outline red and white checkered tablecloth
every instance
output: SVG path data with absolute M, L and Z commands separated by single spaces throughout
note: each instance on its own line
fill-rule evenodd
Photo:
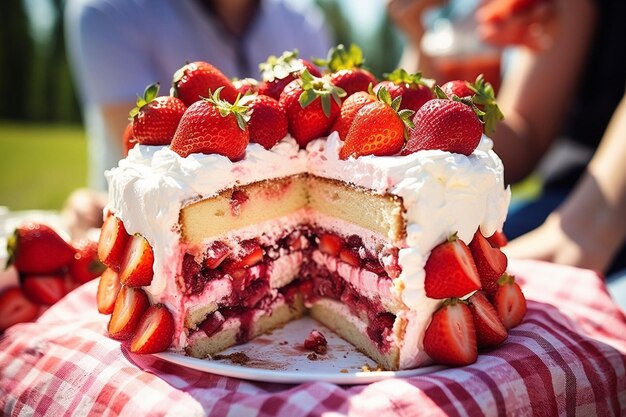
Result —
M 95 281 L 76 290 L 48 311 L 35 323 L 17 325 L 8 330 L 0 343 L 0 415 L 49 415 L 57 417 L 69 415 L 124 415 L 136 417 L 147 415 L 192 416 L 372 416 L 505 416 L 626 416 L 626 316 L 612 301 L 599 277 L 593 272 L 538 262 L 516 261 L 508 269 L 517 276 L 528 299 L 528 313 L 523 323 L 512 331 L 504 345 L 481 354 L 476 364 L 403 379 L 390 379 L 365 385 L 342 386 L 320 382 L 292 385 L 252 382 L 214 375 L 178 366 L 149 356 L 131 355 L 116 342 L 104 336 L 107 318 L 95 310 Z

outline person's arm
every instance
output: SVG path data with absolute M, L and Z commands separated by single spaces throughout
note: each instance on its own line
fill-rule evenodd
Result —
M 552 213 L 543 225 L 537 229 L 511 242 L 504 250 L 511 257 L 537 259 L 602 271 L 606 270 L 615 254 L 626 238 L 626 221 L 624 217 L 626 210 L 626 139 L 626 95 L 616 110 L 604 135 L 600 146 L 588 166 L 584 175 L 572 193 L 559 209 Z
M 412 73 L 419 71 L 423 73 L 426 77 L 435 78 L 439 75 L 436 69 L 427 55 L 423 54 L 420 46 L 425 30 L 422 20 L 423 14 L 427 9 L 444 4 L 446 0 L 388 0 L 387 9 L 389 16 L 398 29 L 400 29 L 406 38 L 406 44 L 399 66 Z
M 509 67 L 498 96 L 498 102 L 505 116 L 504 122 L 499 125 L 494 136 L 494 148 L 504 162 L 506 179 L 509 183 L 521 180 L 530 174 L 557 136 L 562 126 L 576 87 L 579 82 L 594 33 L 597 16 L 597 11 L 591 0 L 558 0 L 559 31 L 550 48 L 542 52 L 520 49 Z

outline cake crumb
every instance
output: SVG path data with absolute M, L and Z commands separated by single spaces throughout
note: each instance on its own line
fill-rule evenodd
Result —
M 307 355 L 307 358 L 312 361 L 315 361 L 319 359 L 319 358 L 317 354 L 312 352 Z
M 379 365 L 373 366 L 368 365 L 370 364 L 366 364 L 361 367 L 362 372 L 378 372 L 386 370 Z
M 214 354 L 213 359 L 217 360 L 221 360 L 225 359 L 230 361 L 235 364 L 243 365 L 249 362 L 250 358 L 245 353 L 241 352 L 236 352 L 226 355 L 221 354 L 215 355 Z
M 348 369 L 343 368 L 343 369 L 340 370 L 340 373 L 349 373 Z
M 327 354 L 327 341 L 325 337 L 322 333 L 317 330 L 312 330 L 304 341 L 304 345 L 305 349 L 310 350 L 318 354 Z
M 278 345 L 284 346 L 288 344 L 288 341 L 283 341 L 278 343 L 280 344 Z

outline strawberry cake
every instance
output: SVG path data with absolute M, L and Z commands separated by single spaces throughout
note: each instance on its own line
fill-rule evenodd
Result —
M 222 79 L 217 90 L 195 101 L 172 104 L 177 112 L 183 105 L 186 111 L 175 123 L 174 133 L 157 133 L 138 121 L 149 111 L 153 98 L 140 103 L 133 119 L 135 145 L 117 167 L 107 172 L 109 199 L 99 245 L 100 258 L 109 268 L 101 278 L 98 294 L 98 310 L 111 316 L 108 328 L 110 337 L 129 341 L 131 352 L 146 353 L 168 349 L 199 358 L 208 358 L 227 348 L 247 341 L 307 314 L 334 331 L 387 370 L 408 369 L 434 362 L 460 366 L 475 361 L 479 348 L 501 343 L 525 312 L 525 301 L 506 269 L 501 231 L 511 195 L 504 183 L 502 163 L 493 150 L 473 98 L 483 109 L 491 104 L 483 100 L 490 87 L 481 79 L 469 85 L 473 96 L 461 97 L 431 88 L 431 99 L 417 109 L 400 109 L 401 98 L 391 98 L 386 88 L 355 92 L 349 97 L 326 76 L 313 76 L 303 62 L 288 64 L 290 80 L 277 100 L 258 92 L 279 78 L 246 85 L 246 96 L 231 101 L 220 98 L 221 91 L 239 88 Z M 188 65 L 177 72 L 175 80 L 204 77 Z M 298 59 L 293 52 L 285 59 Z

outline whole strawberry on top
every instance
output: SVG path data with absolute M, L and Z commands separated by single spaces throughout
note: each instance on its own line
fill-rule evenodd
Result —
M 449 81 L 440 87 L 447 97 L 452 98 L 457 95 L 460 98 L 469 98 L 476 107 L 486 114 L 482 118 L 485 123 L 484 129 L 485 133 L 490 134 L 494 132 L 497 122 L 503 119 L 504 117 L 496 102 L 494 90 L 490 83 L 485 81 L 483 74 L 479 74 L 474 82 L 455 80 Z
M 248 125 L 250 142 L 260 144 L 266 149 L 270 149 L 287 135 L 288 131 L 288 123 L 287 116 L 285 111 L 278 101 L 268 96 L 260 94 L 247 95 L 241 99 L 241 103 L 248 107 L 249 118 Z
M 180 98 L 187 107 L 205 97 L 209 96 L 210 92 L 222 87 L 222 97 L 232 103 L 237 98 L 237 92 L 235 87 L 231 81 L 218 69 L 209 63 L 202 61 L 196 61 L 185 65 L 179 69 L 174 74 L 172 84 L 172 95 Z
M 304 59 L 298 58 L 298 49 L 291 51 L 286 51 L 279 57 L 273 56 L 269 56 L 266 62 L 259 64 L 259 68 L 262 76 L 262 81 L 258 87 L 259 94 L 266 95 L 278 100 L 281 94 L 287 85 L 295 79 L 299 78 L 301 73 L 306 69 L 311 74 L 316 77 L 322 76 L 319 70 L 313 63 Z
M 187 107 L 180 99 L 172 96 L 157 96 L 159 89 L 159 83 L 147 86 L 142 97 L 137 97 L 136 107 L 130 111 L 129 118 L 132 122 L 132 134 L 133 138 L 137 143 L 145 145 L 168 145 L 171 141 L 181 118 Z
M 408 109 L 416 112 L 425 103 L 433 98 L 433 93 L 432 89 L 435 81 L 431 79 L 424 78 L 420 72 L 413 74 L 408 73 L 406 70 L 399 68 L 390 73 L 385 75 L 386 79 L 375 85 L 374 90 L 375 91 L 384 86 L 388 91 L 392 98 L 402 97 L 402 101 L 400 109 Z
M 221 86 L 208 98 L 202 99 L 191 105 L 184 114 L 172 141 L 170 148 L 183 157 L 193 153 L 220 154 L 234 160 L 238 160 L 244 156 L 246 147 L 249 142 L 249 132 L 247 126 L 247 107 L 240 104 L 238 97 L 233 104 L 219 97 L 222 91 Z
M 359 91 L 367 91 L 370 85 L 375 85 L 377 81 L 374 75 L 366 69 L 362 68 L 364 61 L 362 50 L 357 46 L 353 44 L 347 49 L 341 44 L 329 50 L 327 60 L 319 59 L 313 60 L 318 66 L 328 68 L 331 82 L 338 87 L 343 89 L 348 97 Z
M 477 108 L 472 99 L 454 96 L 450 98 L 437 86 L 435 91 L 437 98 L 426 102 L 415 114 L 413 119 L 414 127 L 410 132 L 410 137 L 401 155 L 407 155 L 422 150 L 440 150 L 467 155 L 471 154 L 479 144 L 483 131 L 483 126 L 495 127 L 496 120 L 486 120 L 490 117 L 494 117 L 494 113 L 489 114 Z
M 49 226 L 41 223 L 33 222 L 29 222 L 16 228 L 13 234 L 8 238 L 7 245 L 7 250 L 9 257 L 7 262 L 7 266 L 13 264 L 18 271 L 23 274 L 47 274 L 54 271 L 57 271 L 67 266 L 73 261 L 76 250 L 67 242 L 53 229 Z
M 339 157 L 344 160 L 352 156 L 356 158 L 367 155 L 386 156 L 397 154 L 404 145 L 408 130 L 412 125 L 410 119 L 413 114 L 411 110 L 400 110 L 401 96 L 393 100 L 385 88 L 379 88 L 377 95 L 377 100 L 365 105 L 358 110 L 347 133 L 344 145 L 340 150 Z
M 345 96 L 345 92 L 331 83 L 328 79 L 313 76 L 306 68 L 302 73 L 300 78 L 294 80 L 286 86 L 280 97 L 280 103 L 287 113 L 289 131 L 303 149 L 311 141 L 317 138 L 325 136 L 329 133 L 332 125 L 339 114 L 341 103 L 341 97 Z
M 354 119 L 359 110 L 366 105 L 377 100 L 376 96 L 372 93 L 364 91 L 360 91 L 351 95 L 344 100 L 342 104 L 340 113 L 331 130 L 337 131 L 337 132 L 341 140 L 345 140 L 346 137 Z

